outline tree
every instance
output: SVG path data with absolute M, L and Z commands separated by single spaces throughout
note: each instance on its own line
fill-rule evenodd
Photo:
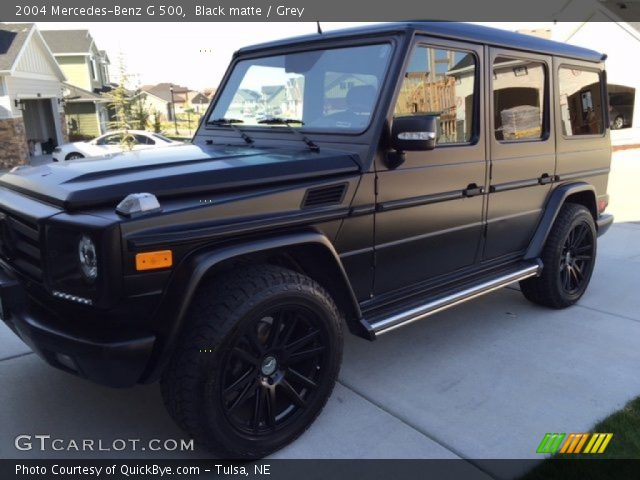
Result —
M 153 115 L 153 120 L 152 127 L 154 132 L 157 133 L 162 133 L 162 127 L 161 116 L 160 112 L 157 111 L 159 110 L 154 110 Z
M 146 93 L 139 91 L 137 91 L 132 100 L 131 115 L 131 124 L 137 129 L 142 130 L 146 130 L 151 114 L 150 109 L 146 101 Z
M 126 70 L 122 53 L 119 56 L 119 70 L 120 76 L 118 84 L 110 93 L 111 99 L 110 106 L 112 107 L 114 114 L 113 120 L 109 122 L 109 128 L 112 129 L 122 131 L 121 146 L 124 150 L 129 150 L 133 149 L 134 139 L 128 132 L 131 128 L 129 121 L 131 113 L 131 96 L 129 91 L 126 86 L 128 82 L 129 77 Z
M 189 132 L 189 136 L 191 136 L 191 116 L 194 112 L 195 111 L 192 107 L 184 109 L 184 114 L 185 112 L 187 116 L 188 128 Z

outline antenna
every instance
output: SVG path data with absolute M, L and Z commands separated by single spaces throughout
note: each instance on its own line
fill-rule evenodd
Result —
M 317 23 L 317 32 L 318 34 L 322 34 L 323 33 L 321 27 L 320 23 L 319 21 L 315 22 Z

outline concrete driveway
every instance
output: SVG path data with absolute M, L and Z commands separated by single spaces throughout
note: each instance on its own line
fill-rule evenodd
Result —
M 640 151 L 616 153 L 610 185 L 611 207 L 620 220 L 600 242 L 597 265 L 590 288 L 578 305 L 563 311 L 548 310 L 526 302 L 515 285 L 386 335 L 373 344 L 350 336 L 346 339 L 344 364 L 336 390 L 319 419 L 298 441 L 276 454 L 273 458 L 467 458 L 469 473 L 503 478 L 513 473 L 490 470 L 477 459 L 504 458 L 540 458 L 534 451 L 546 432 L 582 432 L 640 394 L 640 216 L 640 202 L 632 203 L 635 185 L 628 178 L 640 178 Z M 44 433 L 65 439 L 182 438 L 182 434 L 163 410 L 159 389 L 154 385 L 125 390 L 113 390 L 90 384 L 46 366 L 5 327 L 0 326 L 0 458 L 72 457 L 205 457 L 207 452 L 90 452 L 86 453 L 19 451 L 14 448 L 15 435 Z

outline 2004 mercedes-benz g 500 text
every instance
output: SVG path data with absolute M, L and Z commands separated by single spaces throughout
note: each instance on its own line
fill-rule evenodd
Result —
M 238 50 L 191 144 L 14 170 L 0 178 L 0 288 L 3 320 L 48 363 L 95 382 L 120 388 L 160 380 L 166 406 L 177 423 L 202 445 L 230 458 L 262 457 L 294 440 L 314 421 L 332 391 L 342 359 L 342 325 L 367 340 L 517 281 L 526 299 L 553 308 L 569 307 L 584 294 L 594 268 L 597 238 L 612 224 L 606 191 L 611 156 L 604 55 L 578 47 L 468 24 L 415 22 L 369 26 L 253 46 Z

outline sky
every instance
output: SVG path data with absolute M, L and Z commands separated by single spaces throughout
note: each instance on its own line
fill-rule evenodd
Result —
M 258 22 L 248 23 L 230 22 L 162 23 L 124 22 L 66 23 L 42 22 L 37 24 L 41 30 L 66 29 L 89 29 L 99 49 L 106 50 L 110 58 L 112 78 L 116 78 L 119 71 L 119 57 L 123 58 L 132 83 L 131 89 L 141 85 L 168 82 L 198 90 L 217 86 L 224 73 L 234 51 L 245 46 L 293 36 L 316 33 L 316 22 Z M 549 24 L 547 23 L 494 23 L 489 25 L 513 30 L 520 28 L 539 28 Z M 327 31 L 364 24 L 363 22 L 355 23 L 321 22 L 322 30 Z

